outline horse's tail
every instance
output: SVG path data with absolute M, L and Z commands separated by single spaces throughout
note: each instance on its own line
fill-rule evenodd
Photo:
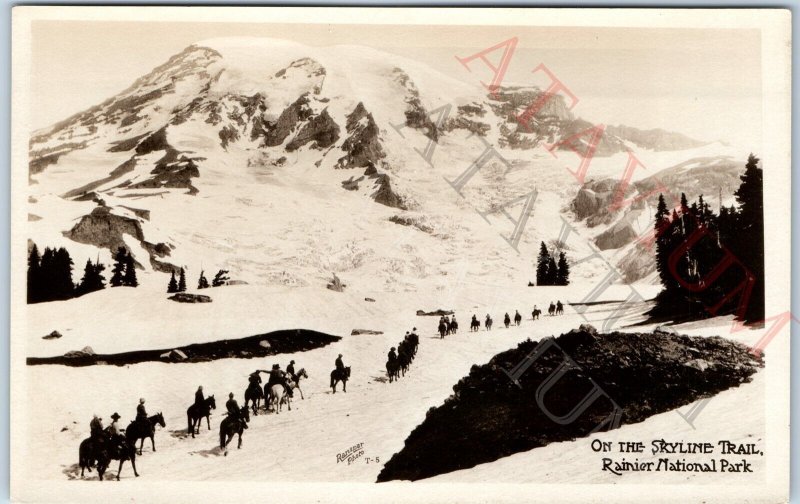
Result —
M 192 423 L 192 417 L 190 411 L 191 410 L 187 410 L 187 432 L 191 434 L 193 429 Z

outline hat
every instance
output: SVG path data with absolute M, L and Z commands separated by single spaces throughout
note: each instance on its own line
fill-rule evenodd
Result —
M 116 412 L 112 414 L 110 418 L 116 420 L 120 419 L 120 415 Z
M 294 364 L 295 362 L 295 360 L 291 360 L 290 363 L 290 364 Z
M 139 401 L 140 403 L 144 403 L 145 401 L 145 399 L 144 398 L 140 398 Z
M 415 331 L 418 329 L 415 327 L 412 329 Z
M 410 334 L 409 333 L 409 331 L 406 331 L 406 335 Z
M 340 353 L 338 356 L 339 356 L 340 358 L 344 355 Z
M 395 347 L 391 347 L 391 350 L 395 350 Z
M 278 369 L 280 367 L 279 364 L 275 363 L 277 364 L 273 364 L 272 368 L 274 369 Z
M 200 390 L 204 389 L 203 388 L 203 386 L 201 385 L 197 388 Z
M 233 398 L 234 394 L 232 392 L 230 393 L 229 394 L 229 398 Z

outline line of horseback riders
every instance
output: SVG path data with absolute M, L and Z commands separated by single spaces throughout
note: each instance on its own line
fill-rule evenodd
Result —
M 283 404 L 287 405 L 290 411 L 294 388 L 300 391 L 301 399 L 305 399 L 299 384 L 302 378 L 309 378 L 304 368 L 295 372 L 295 361 L 291 360 L 287 367 L 286 371 L 282 371 L 279 364 L 273 364 L 271 370 L 256 369 L 248 378 L 249 384 L 244 394 L 246 408 L 250 403 L 254 415 L 258 415 L 261 400 L 265 399 L 265 409 L 269 412 L 270 406 L 275 413 L 280 413 Z M 269 378 L 262 392 L 260 373 L 269 373 Z
M 558 315 L 563 315 L 564 311 L 564 307 L 560 300 L 554 303 L 551 301 L 548 311 L 549 316 Z M 473 314 L 470 325 L 470 332 L 477 332 L 480 328 L 480 322 L 475 314 Z M 531 313 L 532 317 L 532 320 L 538 320 L 542 312 L 535 304 Z M 490 331 L 493 324 L 493 320 L 489 314 L 487 314 L 484 323 L 486 330 Z M 513 318 L 513 322 L 517 326 L 521 325 L 522 317 L 518 310 L 515 310 L 515 314 Z M 503 321 L 506 328 L 510 326 L 512 322 L 511 316 L 506 311 Z M 439 328 L 441 334 L 441 322 Z
M 404 376 L 415 356 L 419 345 L 419 337 L 416 333 L 417 329 L 415 326 L 411 332 L 406 332 L 403 340 L 398 344 L 397 353 L 395 347 L 391 347 L 386 364 L 386 368 L 390 383 L 399 379 L 401 372 L 403 377 Z
M 118 480 L 124 462 L 129 459 L 136 475 L 139 476 L 135 463 L 137 452 L 140 456 L 145 439 L 150 437 L 153 451 L 156 451 L 154 440 L 155 426 L 166 427 L 162 412 L 152 416 L 147 415 L 144 398 L 140 398 L 135 419 L 131 421 L 126 429 L 120 428 L 119 421 L 121 417 L 116 411 L 111 416 L 112 423 L 107 427 L 103 427 L 102 418 L 95 414 L 90 422 L 90 437 L 81 442 L 79 449 L 79 463 L 82 477 L 87 469 L 90 473 L 92 468 L 97 467 L 99 479 L 103 481 L 103 476 L 111 460 L 119 460 L 119 467 L 116 478 Z M 142 443 L 137 451 L 135 444 L 139 439 Z
M 458 323 L 455 317 L 454 313 L 452 319 L 449 318 L 449 316 L 441 316 L 438 326 L 438 331 L 440 335 L 440 339 L 442 339 L 447 335 L 456 334 L 458 329 Z

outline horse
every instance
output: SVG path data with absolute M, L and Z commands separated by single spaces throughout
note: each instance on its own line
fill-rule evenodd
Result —
M 111 459 L 120 461 L 116 479 L 119 480 L 121 469 L 125 460 L 130 460 L 136 477 L 139 476 L 135 464 L 136 451 L 135 444 L 131 444 L 126 440 L 114 440 L 107 438 L 104 442 L 100 443 L 91 438 L 87 438 L 79 445 L 79 465 L 81 468 L 81 477 L 84 477 L 84 468 L 91 472 L 91 467 L 96 460 L 99 478 L 102 482 L 105 471 L 109 467 Z
M 157 451 L 154 443 L 155 425 L 158 424 L 163 428 L 165 427 L 165 422 L 162 413 L 157 414 L 147 418 L 145 422 L 132 421 L 126 430 L 126 439 L 135 447 L 136 441 L 141 439 L 141 444 L 137 454 L 141 455 L 144 441 L 146 438 L 150 438 L 152 446 L 153 452 Z
M 555 314 L 556 310 L 556 306 L 551 301 L 551 303 L 548 309 L 548 314 L 549 316 L 553 316 Z
M 511 322 L 510 316 L 507 312 L 504 317 L 504 324 L 506 328 L 508 328 Z
M 252 402 L 252 406 L 253 414 L 257 416 L 258 409 L 260 405 L 261 400 L 265 398 L 264 394 L 260 386 L 257 382 L 251 382 L 246 390 L 244 394 L 245 401 L 244 406 L 248 407 L 249 402 Z
M 409 367 L 411 360 L 410 356 L 405 352 L 400 352 L 398 356 L 398 363 L 402 376 L 404 376 Z
M 301 397 L 301 400 L 305 400 L 304 399 L 303 393 L 299 386 L 300 378 L 304 378 L 308 379 L 308 375 L 304 368 L 301 368 L 295 375 L 289 383 L 291 384 L 293 389 L 297 389 L 300 393 Z
M 391 359 L 386 361 L 386 366 L 387 374 L 389 379 L 389 383 L 399 380 L 399 371 L 400 367 L 399 363 L 397 359 Z
M 451 332 L 452 334 L 456 334 L 458 330 L 458 323 L 454 318 L 451 322 L 450 326 Z
M 202 418 L 205 417 L 207 420 L 208 430 L 210 430 L 210 418 L 211 410 L 216 408 L 215 397 L 212 395 L 204 399 L 203 403 L 199 404 L 192 404 L 187 410 L 187 415 L 188 429 L 194 439 L 196 433 L 199 434 L 200 427 Z
M 487 315 L 487 317 L 485 323 L 486 330 L 489 331 L 491 330 L 493 324 L 493 320 Z
M 234 435 L 238 434 L 238 444 L 237 449 L 240 449 L 242 445 L 242 434 L 247 424 L 250 420 L 249 411 L 248 407 L 243 406 L 240 410 L 239 418 L 234 418 L 229 416 L 222 420 L 220 424 L 220 448 L 225 450 L 225 455 L 227 455 L 227 451 L 226 447 L 230 442 Z
M 518 311 L 517 311 L 514 317 L 514 322 L 516 326 L 519 326 L 521 322 L 522 318 Z
M 480 323 L 477 319 L 473 318 L 471 322 L 470 328 L 471 332 L 476 332 L 478 331 L 480 327 Z
M 438 331 L 440 335 L 440 339 L 443 339 L 446 333 L 447 329 L 447 327 L 444 321 L 443 320 L 439 323 L 438 327 Z
M 534 308 L 532 312 L 532 319 L 535 320 L 539 319 L 540 313 L 541 315 L 541 310 L 537 308 Z
M 282 383 L 277 383 L 267 386 L 269 387 L 266 401 L 268 410 L 271 404 L 273 411 L 277 414 L 281 412 L 282 404 L 286 403 L 290 412 L 291 410 L 291 396 L 287 393 L 287 389 L 292 389 L 295 384 L 288 376 L 286 379 L 286 388 Z
M 343 390 L 346 394 L 346 383 L 350 376 L 351 372 L 351 367 L 347 366 L 342 369 L 335 369 L 331 372 L 330 377 L 331 378 L 330 385 L 335 395 L 336 390 L 336 386 L 340 380 L 343 385 Z
M 563 315 L 564 310 L 563 309 L 563 303 L 562 305 L 560 301 L 558 301 L 556 307 L 556 315 Z

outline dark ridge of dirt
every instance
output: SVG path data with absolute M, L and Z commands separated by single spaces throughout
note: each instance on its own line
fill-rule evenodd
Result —
M 486 365 L 472 365 L 471 372 L 454 386 L 454 394 L 440 406 L 429 410 L 424 421 L 409 434 L 403 449 L 388 461 L 376 481 L 416 480 L 471 467 L 555 442 L 566 441 L 641 421 L 653 415 L 671 410 L 750 381 L 752 376 L 763 364 L 763 356 L 755 357 L 747 346 L 718 337 L 695 337 L 663 333 L 618 333 L 598 334 L 591 326 L 584 325 L 556 338 L 544 338 L 539 343 L 528 340 L 492 358 Z M 586 400 L 590 393 L 599 391 L 594 400 Z M 518 379 L 517 386 L 510 375 Z
M 106 177 L 96 181 L 87 184 L 78 188 L 71 190 L 63 195 L 62 197 L 67 198 L 82 197 L 91 192 L 93 193 L 95 189 L 116 179 L 127 173 L 133 171 L 137 163 L 136 158 L 132 157 L 118 166 Z
M 426 312 L 422 310 L 417 310 L 416 315 L 419 316 L 439 316 L 450 315 L 454 314 L 454 311 L 450 310 L 437 309 L 436 311 Z
M 99 354 L 76 352 L 72 356 L 38 357 L 30 357 L 25 361 L 29 365 L 38 365 L 53 364 L 79 367 L 104 364 L 121 366 L 146 362 L 169 362 L 175 359 L 161 356 L 182 353 L 187 357 L 179 362 L 203 362 L 227 358 L 259 358 L 279 354 L 301 352 L 323 347 L 340 340 L 341 337 L 304 329 L 290 329 L 237 339 L 231 339 L 163 349 L 134 351 L 114 354 Z

